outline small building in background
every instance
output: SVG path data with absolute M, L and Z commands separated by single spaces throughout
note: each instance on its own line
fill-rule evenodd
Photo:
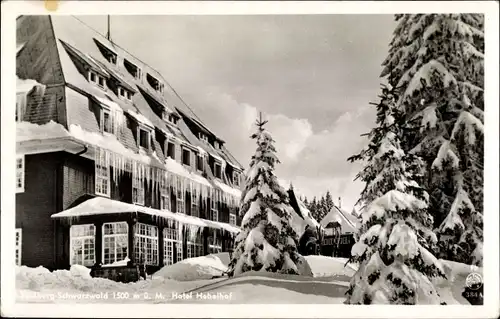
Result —
M 321 255 L 337 257 L 343 257 L 348 258 L 350 256 L 351 249 L 357 239 L 357 235 L 360 224 L 356 216 L 344 211 L 335 204 L 328 214 L 320 221 L 320 225 L 324 228 L 321 243 Z

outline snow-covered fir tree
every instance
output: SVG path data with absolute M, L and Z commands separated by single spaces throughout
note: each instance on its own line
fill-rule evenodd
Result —
M 333 207 L 334 205 L 333 199 L 331 195 L 330 191 L 327 191 L 326 195 L 325 196 L 326 209 L 327 213 L 328 214 Z
M 307 209 L 310 209 L 310 207 L 307 197 L 305 197 L 303 201 L 304 204 Z
M 308 208 L 310 211 L 312 215 L 315 220 L 319 221 L 321 220 L 320 217 L 318 206 L 318 202 L 316 198 L 316 196 L 314 196 L 312 201 L 310 203 Z
M 395 30 L 388 57 L 383 63 L 385 67 L 382 76 L 391 75 L 390 84 L 397 87 L 402 93 L 397 103 L 398 110 L 405 113 L 407 125 L 402 137 L 403 150 L 419 156 L 425 161 L 426 171 L 422 185 L 430 194 L 429 211 L 432 212 L 439 237 L 440 257 L 466 263 L 482 264 L 483 220 L 483 169 L 484 147 L 483 125 L 484 97 L 484 16 L 480 14 L 414 14 L 395 16 L 398 24 Z
M 319 220 L 321 220 L 325 217 L 328 212 L 327 204 L 324 196 L 322 196 L 320 201 L 319 204 L 319 209 L 318 207 L 319 213 Z
M 441 300 L 430 278 L 436 276 L 444 276 L 442 265 L 432 253 L 432 249 L 437 240 L 431 229 L 433 220 L 427 211 L 428 195 L 417 183 L 422 174 L 418 157 L 405 153 L 401 148 L 399 137 L 401 122 L 401 116 L 395 108 L 396 97 L 393 90 L 384 88 L 381 101 L 377 106 L 377 127 L 369 133 L 370 145 L 360 153 L 349 160 L 364 160 L 367 164 L 357 177 L 366 183 L 360 201 L 366 206 L 362 216 L 362 234 L 359 240 L 353 247 L 351 261 L 359 264 L 359 269 L 351 280 L 346 302 L 352 304 L 440 304 Z
M 251 160 L 250 166 L 246 174 L 245 188 L 242 193 L 239 215 L 243 216 L 241 227 L 241 231 L 236 238 L 234 251 L 229 266 L 228 274 L 231 276 L 236 275 L 249 271 L 264 271 L 291 274 L 301 274 L 301 256 L 297 251 L 298 235 L 292 228 L 287 192 L 280 185 L 274 173 L 275 164 L 279 163 L 276 153 L 272 136 L 263 127 L 267 121 L 257 120 L 258 131 L 251 137 L 257 141 L 257 149 Z

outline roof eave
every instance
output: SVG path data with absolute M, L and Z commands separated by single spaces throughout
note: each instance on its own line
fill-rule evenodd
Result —
M 83 151 L 87 149 L 88 145 L 77 140 L 74 137 L 69 136 L 65 137 L 60 137 L 45 139 L 35 139 L 23 141 L 16 142 L 16 153 L 21 154 L 35 154 L 57 152 L 62 151 L 66 151 L 70 153 L 76 154 Z

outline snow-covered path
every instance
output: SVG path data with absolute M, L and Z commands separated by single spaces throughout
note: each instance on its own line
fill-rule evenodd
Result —
M 339 299 L 345 299 L 344 295 L 349 283 L 346 281 L 333 280 L 332 277 L 326 278 L 322 278 L 302 277 L 290 275 L 283 275 L 271 273 L 270 274 L 262 273 L 252 272 L 240 277 L 222 280 L 208 285 L 199 287 L 189 291 L 188 293 L 202 293 L 217 294 L 218 292 L 239 291 L 240 288 L 244 288 L 250 286 L 257 291 L 265 290 L 268 288 L 284 289 L 288 292 L 281 298 L 275 293 L 267 297 L 268 302 L 277 302 L 276 298 L 283 299 L 282 302 L 290 302 L 283 298 L 289 297 L 289 292 L 294 292 L 300 294 Z M 325 302 L 331 303 L 333 300 L 324 299 Z M 307 303 L 300 300 L 296 302 L 303 303 Z M 245 298 L 245 302 L 248 303 L 248 298 Z M 233 299 L 228 302 L 234 302 Z

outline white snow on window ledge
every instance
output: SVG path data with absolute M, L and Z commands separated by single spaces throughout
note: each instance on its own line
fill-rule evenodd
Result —
M 117 267 L 126 266 L 127 264 L 130 260 L 127 256 L 125 259 L 111 263 L 112 264 L 107 264 L 101 265 L 102 268 L 113 267 Z

